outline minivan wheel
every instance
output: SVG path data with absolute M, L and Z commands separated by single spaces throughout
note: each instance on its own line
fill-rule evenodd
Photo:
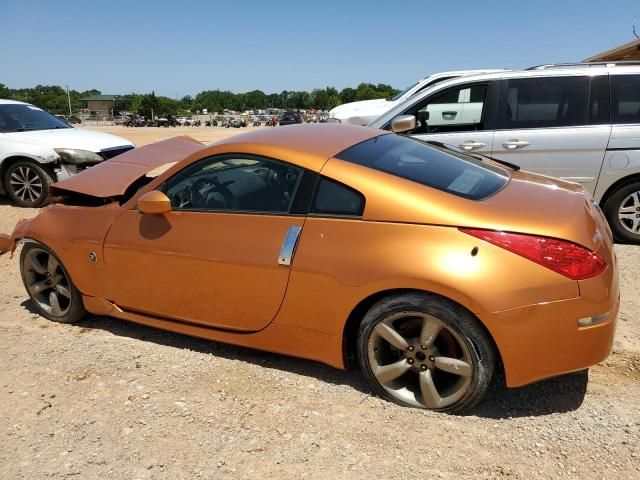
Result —
M 72 323 L 80 320 L 86 313 L 80 293 L 73 283 L 68 273 L 57 256 L 49 249 L 40 243 L 30 242 L 23 246 L 20 257 L 21 276 L 25 287 L 32 301 L 37 308 L 39 314 L 53 321 L 64 323 Z
M 40 207 L 47 203 L 49 199 L 49 187 L 54 181 L 51 175 L 37 163 L 27 160 L 21 160 L 9 166 L 5 173 L 4 182 L 5 190 L 16 205 L 23 207 Z
M 615 191 L 609 198 L 604 206 L 603 210 L 616 240 L 629 243 L 640 244 L 640 182 L 633 182 L 622 187 Z
M 358 341 L 358 358 L 361 369 L 371 388 L 382 397 L 401 405 L 455 413 L 460 413 L 472 408 L 481 400 L 489 385 L 494 371 L 496 356 L 492 341 L 474 316 L 458 305 L 435 295 L 419 293 L 407 293 L 386 298 L 374 305 L 366 314 L 360 326 Z

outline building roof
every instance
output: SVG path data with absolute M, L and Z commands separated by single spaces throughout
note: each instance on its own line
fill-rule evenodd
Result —
M 120 96 L 116 95 L 91 95 L 93 96 L 86 97 L 81 100 L 88 101 L 114 101 Z
M 636 39 L 632 41 L 605 51 L 585 59 L 584 62 L 614 61 L 635 60 L 640 60 L 640 39 Z

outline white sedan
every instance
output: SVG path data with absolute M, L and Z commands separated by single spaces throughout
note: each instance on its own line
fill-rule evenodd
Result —
M 503 71 L 498 69 L 485 69 L 483 70 L 475 70 L 453 71 L 442 72 L 430 75 L 422 79 L 390 99 L 379 99 L 360 101 L 343 104 L 336 107 L 329 112 L 329 118 L 338 123 L 347 123 L 357 125 L 366 125 L 383 114 L 424 89 L 439 82 L 456 77 Z
M 7 194 L 15 204 L 24 207 L 40 207 L 49 201 L 49 186 L 57 181 L 65 179 L 78 172 L 133 148 L 133 144 L 127 140 L 113 135 L 74 128 L 65 122 L 35 106 L 21 102 L 0 99 L 0 193 Z

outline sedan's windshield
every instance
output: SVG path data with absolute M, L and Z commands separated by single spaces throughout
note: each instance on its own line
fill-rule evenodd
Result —
M 0 107 L 0 133 L 6 133 L 28 131 L 54 129 L 72 128 L 68 124 L 52 115 L 32 105 L 20 104 L 2 104 Z

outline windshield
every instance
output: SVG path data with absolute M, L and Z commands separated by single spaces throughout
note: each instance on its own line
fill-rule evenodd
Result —
M 398 100 L 409 91 L 416 86 L 419 82 L 416 82 L 399 93 L 395 96 L 390 99 L 387 100 L 391 101 L 395 101 Z
M 429 145 L 405 136 L 386 134 L 362 142 L 351 147 L 336 155 L 337 158 L 361 165 L 458 196 L 473 200 L 481 200 L 497 192 L 507 184 L 510 178 L 507 171 L 462 153 L 455 152 L 436 145 Z
M 25 104 L 2 104 L 0 107 L 0 132 L 4 133 L 28 131 L 54 129 L 72 128 L 68 124 L 52 115 L 34 106 Z

